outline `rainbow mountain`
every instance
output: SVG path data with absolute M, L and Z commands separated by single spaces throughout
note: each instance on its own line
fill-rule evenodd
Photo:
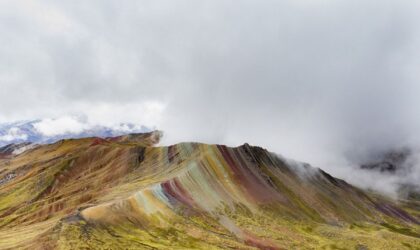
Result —
M 170 146 L 156 146 L 162 133 L 156 131 L 148 133 L 123 135 L 117 137 L 101 138 L 64 139 L 54 143 L 32 147 L 18 154 L 6 153 L 0 154 L 0 249 L 360 249 L 420 249 L 420 202 L 396 200 L 357 188 L 342 180 L 335 178 L 322 170 L 309 165 L 289 160 L 259 147 L 246 144 L 234 148 L 221 145 L 212 145 L 197 143 L 182 143 Z

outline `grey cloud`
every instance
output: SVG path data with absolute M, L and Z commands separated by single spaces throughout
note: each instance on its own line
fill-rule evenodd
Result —
M 44 117 L 83 113 L 96 119 L 127 119 L 131 122 L 141 122 L 146 110 L 145 103 L 162 103 L 161 119 L 150 119 L 159 128 L 165 131 L 165 143 L 194 140 L 215 143 L 239 144 L 246 141 L 263 146 L 289 157 L 314 163 L 345 179 L 350 165 L 371 152 L 408 144 L 417 144 L 420 125 L 418 71 L 420 52 L 417 46 L 420 38 L 418 11 L 420 7 L 416 1 L 292 1 L 153 1 L 40 1 L 28 7 L 15 1 L 6 1 L 0 5 L 0 85 L 0 120 Z

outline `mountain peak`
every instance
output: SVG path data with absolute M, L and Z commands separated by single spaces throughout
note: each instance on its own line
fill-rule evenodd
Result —
M 51 144 L 40 145 L 24 153 L 0 159 L 0 248 L 11 249 L 33 247 L 44 249 L 60 248 L 65 249 L 203 249 L 207 248 L 224 249 L 292 249 L 300 246 L 295 243 L 305 241 L 309 248 L 320 249 L 333 245 L 355 248 L 360 245 L 375 249 L 390 246 L 397 249 L 401 239 L 416 236 L 419 220 L 415 213 L 393 201 L 364 191 L 309 165 L 287 160 L 263 148 L 246 144 L 234 148 L 223 145 L 213 145 L 198 143 L 181 143 L 169 146 L 155 146 L 162 134 L 159 130 L 146 133 L 136 133 L 112 137 L 94 137 L 64 140 Z M 377 230 L 390 237 L 377 237 Z M 414 244 L 420 242 L 414 238 L 410 242 Z

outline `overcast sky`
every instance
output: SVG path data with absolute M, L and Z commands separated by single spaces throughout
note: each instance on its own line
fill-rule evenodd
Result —
M 85 115 L 91 123 L 133 122 L 163 130 L 166 144 L 184 141 L 196 141 L 237 145 L 247 142 L 265 147 L 282 155 L 333 169 L 340 162 L 345 162 L 372 150 L 403 145 L 409 143 L 418 144 L 420 127 L 420 1 L 322 0 L 242 1 L 233 0 L 185 1 L 181 0 L 71 1 L 32 1 L 0 0 L 0 123 L 24 119 L 58 117 L 66 115 Z

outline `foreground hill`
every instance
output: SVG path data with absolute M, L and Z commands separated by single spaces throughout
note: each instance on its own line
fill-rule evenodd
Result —
M 158 132 L 130 135 L 104 139 L 94 138 L 63 140 L 53 144 L 38 146 L 19 154 L 0 154 L 0 249 L 199 249 L 411 249 L 417 249 L 420 244 L 419 203 L 398 203 L 383 197 L 365 192 L 308 165 L 286 160 L 261 148 L 245 145 L 236 148 L 195 143 L 183 143 L 167 147 L 154 146 L 160 137 Z

